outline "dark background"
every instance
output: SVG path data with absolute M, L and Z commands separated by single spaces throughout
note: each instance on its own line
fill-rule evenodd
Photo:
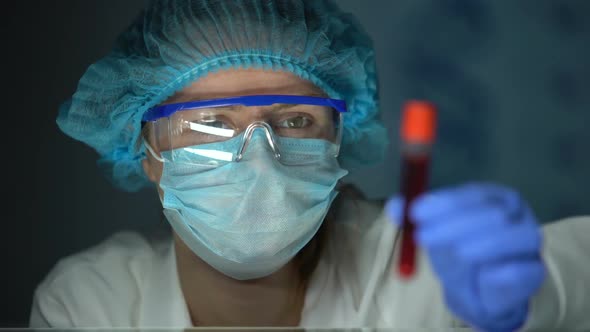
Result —
M 425 97 L 437 102 L 441 111 L 440 139 L 436 148 L 432 176 L 432 187 L 451 185 L 470 180 L 492 180 L 512 186 L 526 196 L 542 223 L 573 215 L 590 213 L 590 96 L 590 1 L 536 0 L 507 1 L 447 0 L 339 0 L 343 8 L 357 14 L 375 41 L 382 99 L 383 118 L 392 137 L 387 157 L 382 164 L 355 172 L 350 178 L 371 198 L 384 198 L 396 192 L 398 168 L 396 142 L 398 111 L 403 101 L 409 98 Z M 1 290 L 0 327 L 24 327 L 27 323 L 34 289 L 58 259 L 93 245 L 118 230 L 151 228 L 160 221 L 160 203 L 151 190 L 133 194 L 117 191 L 98 172 L 94 150 L 63 135 L 55 124 L 58 105 L 74 92 L 78 79 L 89 65 L 108 52 L 116 36 L 147 1 L 136 0 L 60 0 L 56 1 L 15 1 L 2 3 L 2 97 L 3 194 L 1 274 L 3 278 Z

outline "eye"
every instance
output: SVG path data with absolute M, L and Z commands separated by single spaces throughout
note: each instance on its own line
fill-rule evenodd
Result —
M 282 128 L 294 129 L 305 128 L 310 126 L 312 122 L 308 117 L 302 116 L 296 116 L 280 121 L 277 125 L 277 127 Z

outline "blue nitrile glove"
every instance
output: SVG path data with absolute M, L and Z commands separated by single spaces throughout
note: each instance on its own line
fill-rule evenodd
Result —
M 536 219 L 526 202 L 513 190 L 495 184 L 485 183 L 471 183 L 464 185 L 425 193 L 414 200 L 410 212 L 416 223 L 415 238 L 419 247 L 427 253 L 430 263 L 442 286 L 447 305 L 454 314 L 477 330 L 490 331 L 507 331 L 519 329 L 526 320 L 529 300 L 540 287 L 545 277 L 545 268 L 540 255 L 542 236 Z M 402 213 L 402 198 L 395 197 L 388 200 L 386 210 L 391 219 L 400 222 Z

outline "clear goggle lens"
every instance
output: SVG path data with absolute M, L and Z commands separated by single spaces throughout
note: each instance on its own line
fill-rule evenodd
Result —
M 305 155 L 305 144 L 300 147 L 294 142 L 302 142 L 294 139 L 308 139 L 308 143 L 319 142 L 329 142 L 324 149 L 326 155 L 337 156 L 342 134 L 342 113 L 333 107 L 321 105 L 276 103 L 271 105 L 259 106 L 229 105 L 211 107 L 185 108 L 180 109 L 167 116 L 153 120 L 150 135 L 151 149 L 164 161 L 179 163 L 207 165 L 216 165 L 240 160 L 247 151 L 247 144 L 255 131 L 262 130 L 266 137 L 270 148 L 281 162 L 287 164 L 295 164 L 305 162 L 313 162 L 314 157 Z M 313 156 L 317 157 L 317 148 Z

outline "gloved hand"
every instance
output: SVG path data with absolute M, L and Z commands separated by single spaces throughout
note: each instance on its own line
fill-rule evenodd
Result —
M 508 188 L 488 183 L 471 183 L 464 185 L 425 193 L 414 200 L 410 210 L 416 224 L 415 238 L 419 247 L 427 252 L 430 263 L 442 286 L 447 306 L 454 314 L 477 330 L 490 331 L 508 331 L 520 328 L 526 320 L 529 300 L 540 287 L 545 277 L 545 268 L 540 256 L 542 237 L 536 218 L 529 207 L 517 193 Z M 402 216 L 403 198 L 395 197 L 388 200 L 386 210 L 391 219 L 399 222 Z

